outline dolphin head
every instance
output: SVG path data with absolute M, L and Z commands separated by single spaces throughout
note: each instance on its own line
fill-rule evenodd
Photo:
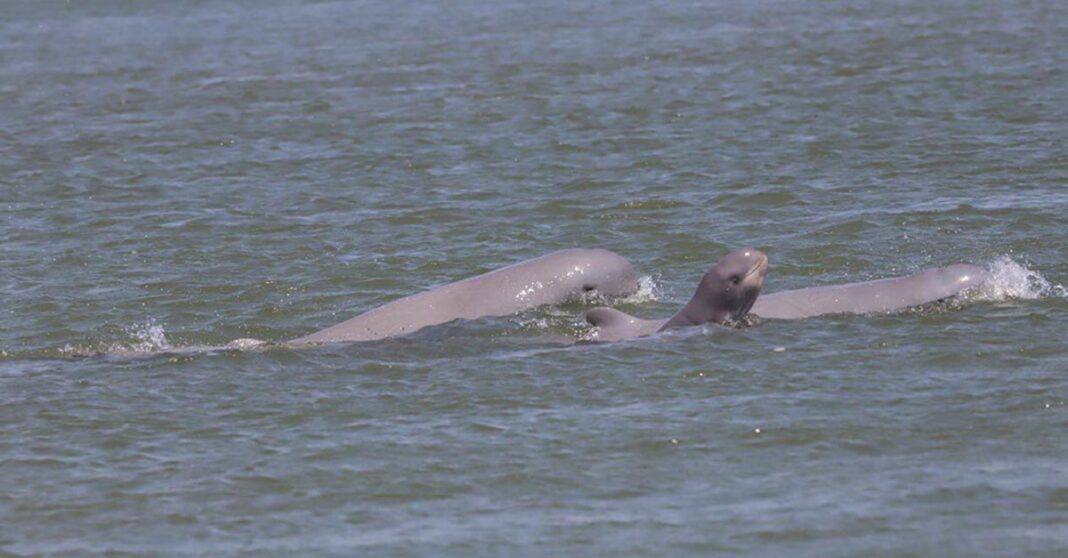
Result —
M 754 248 L 743 248 L 730 253 L 714 265 L 702 278 L 691 300 L 674 316 L 665 323 L 661 330 L 677 327 L 691 326 L 707 323 L 722 323 L 743 317 L 753 306 L 759 294 L 767 271 L 768 259 L 764 253 Z
M 743 248 L 729 254 L 714 265 L 703 277 L 694 298 L 701 297 L 711 314 L 721 318 L 709 320 L 719 322 L 739 319 L 749 312 L 758 297 L 767 272 L 768 258 L 764 253 L 754 248 Z
M 630 263 L 624 258 L 613 252 L 601 249 L 582 250 L 583 273 L 581 289 L 585 292 L 594 292 L 601 296 L 609 298 L 625 297 L 635 294 L 639 288 L 639 276 Z

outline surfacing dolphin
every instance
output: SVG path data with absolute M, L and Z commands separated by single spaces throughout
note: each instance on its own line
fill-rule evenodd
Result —
M 831 314 L 868 314 L 893 311 L 945 299 L 980 286 L 990 279 L 989 272 L 978 266 L 967 264 L 956 264 L 945 267 L 925 270 L 912 275 L 864 282 L 801 289 L 763 295 L 754 302 L 750 312 L 758 317 L 774 319 L 798 319 Z M 613 341 L 645 336 L 661 331 L 672 320 L 649 320 L 635 317 L 620 311 L 607 308 L 597 308 L 587 312 L 587 321 L 598 328 L 590 339 L 600 341 Z
M 925 270 L 911 275 L 863 282 L 801 289 L 768 294 L 760 298 L 752 309 L 752 313 L 762 318 L 781 319 L 798 319 L 830 314 L 868 314 L 889 312 L 945 299 L 981 286 L 991 278 L 990 273 L 981 267 L 969 264 L 955 264 L 949 266 Z
M 692 298 L 675 314 L 666 320 L 643 320 L 609 308 L 596 308 L 586 314 L 587 321 L 598 328 L 591 339 L 601 341 L 617 340 L 646 335 L 670 329 L 694 326 L 710 323 L 722 324 L 739 319 L 748 313 L 758 298 L 768 268 L 768 258 L 764 253 L 752 248 L 744 248 L 730 253 L 714 265 L 702 278 Z
M 620 297 L 636 293 L 639 287 L 638 274 L 627 260 L 611 251 L 602 249 L 566 249 L 399 299 L 370 310 L 344 322 L 286 343 L 290 348 L 313 344 L 375 340 L 393 336 L 410 334 L 422 328 L 459 319 L 473 319 L 489 316 L 504 316 L 541 305 L 557 303 L 590 292 L 607 297 Z

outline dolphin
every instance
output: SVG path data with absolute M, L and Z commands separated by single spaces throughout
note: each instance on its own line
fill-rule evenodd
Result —
M 589 311 L 586 316 L 587 321 L 598 328 L 592 339 L 602 341 L 617 340 L 646 335 L 671 329 L 701 325 L 707 323 L 723 324 L 740 318 L 747 314 L 757 301 L 768 268 L 768 258 L 764 253 L 753 248 L 743 248 L 730 253 L 714 265 L 701 279 L 693 296 L 676 314 L 665 320 L 643 320 L 609 308 L 599 308 Z
M 948 298 L 983 285 L 991 277 L 989 272 L 981 267 L 969 264 L 955 264 L 944 267 L 924 270 L 911 275 L 863 282 L 801 289 L 768 294 L 760 298 L 752 309 L 752 313 L 762 318 L 777 319 L 798 319 L 830 314 L 863 314 L 884 313 L 924 304 Z
M 760 296 L 752 305 L 750 313 L 762 318 L 792 320 L 831 314 L 869 314 L 890 312 L 949 298 L 981 286 L 992 277 L 986 269 L 970 264 L 954 264 L 949 266 L 925 270 L 911 275 L 870 281 L 784 291 Z M 675 318 L 655 320 L 638 318 L 617 310 L 602 307 L 590 310 L 586 316 L 588 322 L 597 328 L 589 339 L 599 341 L 614 341 L 650 335 L 665 329 Z
M 565 249 L 393 301 L 363 313 L 339 324 L 287 342 L 286 346 L 295 347 L 326 343 L 366 341 L 413 333 L 422 328 L 459 319 L 474 319 L 487 316 L 504 316 L 541 305 L 556 303 L 588 293 L 609 297 L 627 296 L 636 293 L 639 287 L 639 277 L 631 264 L 621 256 L 606 249 Z

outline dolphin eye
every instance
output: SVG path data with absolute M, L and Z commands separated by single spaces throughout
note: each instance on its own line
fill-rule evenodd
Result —
M 738 275 L 732 275 L 729 279 L 731 283 L 735 285 L 739 284 L 740 280 L 740 276 Z

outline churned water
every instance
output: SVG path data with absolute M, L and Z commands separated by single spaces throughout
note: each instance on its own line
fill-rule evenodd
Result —
M 1068 552 L 1068 247 L 1068 6 L 1060 1 L 744 2 L 206 2 L 4 2 L 0 15 L 0 554 L 15 556 L 712 555 L 1061 556 Z M 986 291 L 965 299 L 887 315 L 837 317 L 700 330 L 615 344 L 578 343 L 589 301 L 427 329 L 407 338 L 303 350 L 182 351 L 248 337 L 278 342 L 306 334 L 398 297 L 566 247 L 605 247 L 628 257 L 647 278 L 643 294 L 620 307 L 645 316 L 665 316 L 688 298 L 699 275 L 731 247 L 757 245 L 772 259 L 765 291 L 891 276 L 961 261 L 987 265 L 997 278 Z

